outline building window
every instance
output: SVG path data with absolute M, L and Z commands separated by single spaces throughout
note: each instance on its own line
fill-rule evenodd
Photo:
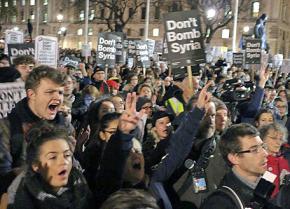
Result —
M 12 23 L 16 23 L 16 15 L 13 15 L 11 19 Z
M 99 31 L 99 33 L 103 32 L 103 28 L 100 28 Z
M 88 35 L 91 35 L 89 36 L 93 35 L 93 28 L 88 28 Z
M 143 21 L 146 17 L 146 7 L 142 7 L 141 10 L 141 18 Z
M 228 29 L 223 29 L 222 32 L 222 38 L 224 39 L 228 39 L 230 35 L 230 30 Z
M 81 10 L 80 13 L 79 17 L 81 22 L 82 20 L 83 22 L 85 15 L 85 14 L 84 10 Z
M 105 13 L 105 9 L 103 7 L 100 11 L 100 19 L 104 19 Z
M 127 35 L 130 36 L 131 36 L 131 29 L 129 27 L 127 30 Z
M 156 19 L 160 19 L 160 7 L 155 7 L 155 13 L 154 18 Z
M 45 24 L 48 20 L 48 13 L 46 11 L 43 15 L 43 22 L 45 22 Z
M 144 36 L 144 28 L 140 28 L 139 31 L 139 36 Z
M 43 0 L 43 5 L 48 5 L 48 0 Z
M 8 1 L 6 1 L 4 5 L 4 7 L 8 7 L 9 5 L 8 6 Z
M 33 10 L 30 10 L 30 19 L 33 20 L 35 19 L 35 16 Z
M 83 29 L 81 28 L 77 30 L 77 35 L 83 35 Z
M 80 42 L 82 41 L 78 42 L 78 49 L 81 49 L 82 47 L 82 42 Z
M 133 8 L 129 8 L 129 18 L 131 18 L 132 17 L 134 12 Z
M 22 22 L 25 22 L 24 11 L 22 9 L 20 12 L 20 18 Z
M 17 2 L 16 4 L 16 0 L 13 0 L 13 6 L 16 6 Z
M 154 28 L 153 31 L 153 33 L 152 33 L 154 37 L 160 36 L 159 35 L 159 28 Z
M 22 6 L 25 6 L 26 0 L 22 0 L 21 3 Z
M 252 17 L 258 17 L 259 16 L 260 6 L 260 2 L 256 1 L 252 3 Z
M 90 13 L 90 15 L 89 19 L 92 20 L 94 19 L 95 15 L 95 10 L 91 10 Z
M 33 6 L 35 5 L 35 0 L 30 0 L 30 5 Z

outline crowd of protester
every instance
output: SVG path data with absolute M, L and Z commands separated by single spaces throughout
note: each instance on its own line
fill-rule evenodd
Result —
M 38 66 L 31 56 L 19 56 L 14 61 L 14 65 L 10 65 L 8 56 L 2 55 L 0 59 L 0 82 L 24 82 L 27 96 L 17 103 L 6 118 L 0 120 L 0 186 L 1 204 L 13 209 L 94 208 L 108 209 L 129 208 L 191 209 L 280 208 L 284 209 L 289 208 L 290 182 L 290 141 L 288 134 L 290 123 L 288 114 L 290 97 L 290 76 L 262 66 L 258 71 L 227 65 L 224 59 L 212 64 L 190 66 L 193 77 L 188 77 L 188 68 L 169 69 L 165 62 L 151 61 L 151 67 L 145 70 L 137 66 L 117 65 L 113 68 L 103 67 L 95 63 L 80 63 L 77 67 L 69 64 L 60 66 L 56 69 L 46 66 Z M 263 198 L 257 196 L 255 189 L 261 177 L 267 171 L 276 175 L 272 190 Z M 60 55 L 72 54 L 72 50 L 63 50 Z

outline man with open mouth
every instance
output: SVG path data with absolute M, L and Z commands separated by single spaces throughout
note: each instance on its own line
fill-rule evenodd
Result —
M 0 195 L 5 192 L 6 192 L 7 188 L 15 177 L 23 169 L 19 169 L 24 163 L 26 156 L 24 152 L 28 140 L 25 135 L 32 125 L 42 120 L 46 120 L 52 123 L 70 127 L 66 127 L 71 136 L 72 134 L 72 129 L 70 124 L 66 125 L 64 124 L 64 120 L 58 112 L 59 108 L 63 101 L 64 81 L 63 75 L 55 69 L 47 66 L 40 66 L 32 70 L 33 71 L 28 75 L 25 86 L 27 97 L 17 103 L 8 116 L 0 121 Z

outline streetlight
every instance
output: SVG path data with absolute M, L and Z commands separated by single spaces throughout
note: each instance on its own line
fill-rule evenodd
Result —
M 62 33 L 66 31 L 66 27 L 61 27 L 60 30 Z
M 244 26 L 243 28 L 243 32 L 246 33 L 248 33 L 250 29 L 250 27 L 248 26 Z
M 58 14 L 57 17 L 56 17 L 58 22 L 62 22 L 62 21 L 64 17 L 62 14 Z
M 15 31 L 18 31 L 19 29 L 20 28 L 16 26 L 12 29 Z
M 212 19 L 216 14 L 216 10 L 212 8 L 208 10 L 207 13 L 207 17 L 208 19 Z

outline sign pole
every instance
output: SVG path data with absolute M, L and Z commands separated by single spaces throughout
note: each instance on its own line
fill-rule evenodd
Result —
M 192 75 L 191 66 L 187 66 L 187 71 L 188 75 L 189 85 L 190 90 L 193 90 L 193 80 Z

